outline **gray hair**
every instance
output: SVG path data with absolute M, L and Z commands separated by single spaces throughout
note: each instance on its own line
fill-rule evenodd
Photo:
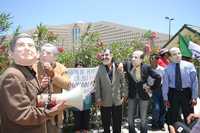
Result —
M 57 55 L 59 53 L 57 47 L 55 45 L 48 43 L 44 44 L 41 48 L 41 51 L 45 51 L 55 54 L 53 55 Z
M 28 38 L 32 39 L 32 37 L 28 34 L 24 33 L 20 33 L 19 35 L 13 37 L 10 47 L 10 50 L 13 51 L 14 51 L 14 48 L 15 50 L 17 40 L 21 38 Z

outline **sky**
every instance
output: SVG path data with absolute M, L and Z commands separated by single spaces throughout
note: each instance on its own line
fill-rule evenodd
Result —
M 74 23 L 80 21 L 88 22 L 107 21 L 129 26 L 131 26 L 159 32 L 164 33 L 169 33 L 169 20 L 165 19 L 166 15 L 167 16 L 175 19 L 171 23 L 171 34 L 175 34 L 184 24 L 189 24 L 197 26 L 200 26 L 200 0 L 0 0 L 0 12 L 4 12 L 9 13 L 13 16 L 12 20 L 13 24 L 10 31 L 11 33 L 19 24 L 23 30 L 28 30 L 33 28 L 41 22 L 46 25 L 58 25 L 69 24 Z

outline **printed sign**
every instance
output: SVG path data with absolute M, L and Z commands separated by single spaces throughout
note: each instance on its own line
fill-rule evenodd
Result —
M 80 86 L 81 89 L 83 89 L 84 95 L 84 97 L 93 92 L 94 92 L 94 82 L 98 68 L 99 67 L 94 67 L 96 68 L 68 68 L 66 72 L 69 75 L 71 83 L 70 89 L 72 89 L 78 86 Z

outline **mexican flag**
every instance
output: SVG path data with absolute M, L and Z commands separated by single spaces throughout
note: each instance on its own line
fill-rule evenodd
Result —
M 191 50 L 188 49 L 188 47 L 189 39 L 188 39 L 182 35 L 180 33 L 179 36 L 179 46 L 182 56 L 188 57 L 192 57 L 192 53 Z
M 189 57 L 191 57 L 200 61 L 200 45 L 197 44 L 191 41 L 180 34 L 179 35 L 179 46 L 182 56 Z

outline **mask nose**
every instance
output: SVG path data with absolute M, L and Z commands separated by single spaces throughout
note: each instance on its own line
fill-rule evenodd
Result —
M 25 43 L 24 48 L 25 51 L 30 50 L 30 48 L 28 44 L 26 44 Z
M 132 57 L 132 61 L 135 61 L 137 59 L 134 57 Z

